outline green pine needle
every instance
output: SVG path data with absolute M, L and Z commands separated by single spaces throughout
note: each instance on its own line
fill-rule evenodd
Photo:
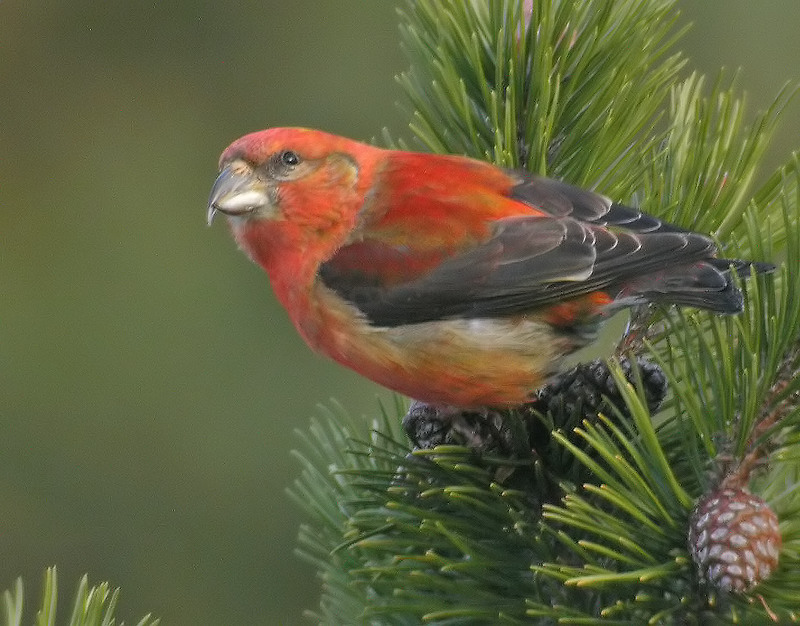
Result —
M 564 624 L 763 623 L 770 612 L 781 620 L 799 619 L 800 587 L 800 367 L 800 160 L 795 158 L 758 187 L 758 167 L 782 111 L 796 90 L 784 87 L 768 110 L 746 126 L 745 105 L 734 80 L 721 74 L 712 84 L 695 73 L 680 80 L 685 61 L 673 47 L 683 31 L 673 2 L 665 0 L 577 1 L 534 0 L 530 28 L 521 0 L 415 0 L 400 11 L 402 43 L 411 67 L 397 79 L 408 97 L 413 140 L 435 152 L 463 154 L 589 186 L 683 226 L 714 234 L 727 258 L 771 259 L 780 267 L 773 273 L 742 280 L 746 306 L 741 316 L 722 317 L 691 310 L 657 312 L 644 345 L 669 378 L 671 394 L 656 416 L 613 361 L 610 366 L 626 407 L 586 419 L 573 431 L 561 431 L 550 415 L 540 418 L 551 438 L 546 458 L 482 456 L 467 448 L 449 445 L 411 453 L 399 426 L 402 402 L 368 425 L 350 418 L 341 407 L 326 410 L 302 437 L 301 474 L 290 492 L 309 517 L 299 534 L 299 553 L 318 568 L 322 582 L 322 601 L 311 617 L 320 623 L 443 624 L 542 622 Z M 777 571 L 750 595 L 721 595 L 701 586 L 686 546 L 688 517 L 696 501 L 747 457 L 761 459 L 746 476 L 750 488 L 767 500 L 780 519 L 783 546 Z M 521 488 L 514 481 L 519 472 L 537 478 Z M 386 144 L 403 147 L 408 143 L 384 136 Z M 555 458 L 561 475 L 545 464 Z
M 58 596 L 58 589 L 56 567 L 51 567 L 45 571 L 42 602 L 36 616 L 36 626 L 53 626 L 58 623 L 63 623 L 69 626 L 114 626 L 117 622 L 114 616 L 119 594 L 119 589 L 112 590 L 106 581 L 90 588 L 86 574 L 82 577 L 79 583 L 69 620 L 65 622 L 57 622 Z M 22 626 L 24 591 L 22 579 L 18 578 L 15 583 L 13 590 L 7 590 L 3 593 L 2 602 L 3 611 L 0 615 L 0 626 Z M 136 626 L 157 626 L 160 621 L 147 615 L 137 622 Z M 123 622 L 118 623 L 123 626 Z

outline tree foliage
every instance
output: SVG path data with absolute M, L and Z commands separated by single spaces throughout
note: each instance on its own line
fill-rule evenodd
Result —
M 774 260 L 779 266 L 774 274 L 745 281 L 746 307 L 741 316 L 721 317 L 698 311 L 660 311 L 648 319 L 646 337 L 638 349 L 664 368 L 672 393 L 658 412 L 651 414 L 640 387 L 610 361 L 625 406 L 601 411 L 573 427 L 549 416 L 553 446 L 569 463 L 557 464 L 558 497 L 552 498 L 550 481 L 514 482 L 520 472 L 542 477 L 542 458 L 535 455 L 483 453 L 459 445 L 412 451 L 399 428 L 402 402 L 365 425 L 338 408 L 327 409 L 302 436 L 302 473 L 291 491 L 310 519 L 300 532 L 300 552 L 317 566 L 322 580 L 322 602 L 310 615 L 320 623 L 443 624 L 478 623 L 758 623 L 799 618 L 800 595 L 800 495 L 797 490 L 800 449 L 800 205 L 800 162 L 795 157 L 768 178 L 757 170 L 781 111 L 794 90 L 783 89 L 771 107 L 749 122 L 734 80 L 721 75 L 712 82 L 688 70 L 675 45 L 682 31 L 674 2 L 667 0 L 579 1 L 415 0 L 400 12 L 402 41 L 411 68 L 399 77 L 410 107 L 412 142 L 436 152 L 463 154 L 564 179 L 593 188 L 683 226 L 714 234 L 726 256 Z M 687 549 L 687 522 L 696 500 L 732 477 L 766 500 L 779 517 L 783 544 L 778 571 L 749 593 L 721 593 L 701 581 Z
M 38 626 L 53 626 L 60 623 L 70 626 L 114 626 L 117 622 L 115 615 L 120 589 L 111 589 L 107 581 L 95 586 L 89 586 L 87 576 L 83 576 L 79 583 L 68 619 L 57 620 L 58 612 L 58 589 L 56 567 L 46 569 L 41 604 L 36 614 L 34 624 Z M 19 626 L 23 625 L 24 591 L 22 579 L 17 579 L 12 589 L 7 590 L 3 593 L 0 605 L 0 626 Z M 136 623 L 136 626 L 157 626 L 160 621 L 147 615 Z

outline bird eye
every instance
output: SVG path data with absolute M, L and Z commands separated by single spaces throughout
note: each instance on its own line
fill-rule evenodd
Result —
M 300 157 L 293 151 L 287 150 L 282 153 L 280 157 L 281 161 L 284 165 L 292 167 L 297 165 L 300 161 Z

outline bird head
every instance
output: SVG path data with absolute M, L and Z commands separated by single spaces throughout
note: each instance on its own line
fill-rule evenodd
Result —
M 235 141 L 222 153 L 219 164 L 219 174 L 210 193 L 207 217 L 210 225 L 218 213 L 226 214 L 233 229 L 238 230 L 258 222 L 287 220 L 298 225 L 319 226 L 318 221 L 329 221 L 351 205 L 360 192 L 358 183 L 361 168 L 366 164 L 356 155 L 379 150 L 357 142 L 318 131 L 298 128 L 274 128 L 249 134 Z M 319 207 L 331 207 L 324 212 Z

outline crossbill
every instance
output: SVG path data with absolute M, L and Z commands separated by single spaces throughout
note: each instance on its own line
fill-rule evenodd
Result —
M 620 308 L 647 303 L 689 306 L 726 314 L 742 311 L 743 297 L 731 276 L 770 269 L 768 264 L 720 258 L 710 237 L 681 228 L 600 195 L 559 181 L 462 157 L 388 150 L 311 129 L 274 128 L 243 136 L 223 151 L 208 207 L 209 224 L 217 213 L 223 213 L 240 248 L 268 274 L 275 294 L 308 346 L 384 386 L 421 401 L 464 408 L 509 407 L 527 403 L 557 370 L 563 357 L 588 344 L 598 321 Z

